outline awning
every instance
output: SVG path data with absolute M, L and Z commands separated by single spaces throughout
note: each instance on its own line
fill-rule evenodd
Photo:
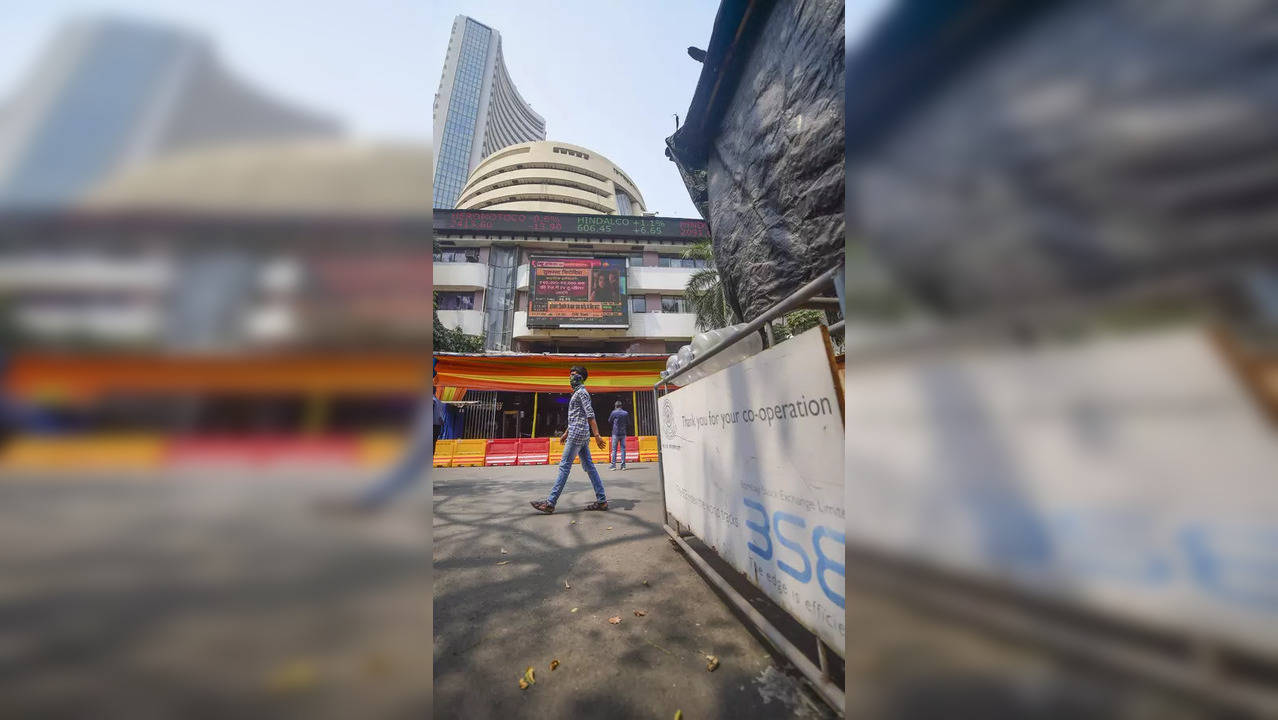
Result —
M 426 356 L 413 354 L 281 354 L 206 356 L 188 355 L 82 355 L 51 353 L 28 353 L 15 356 L 4 379 L 4 392 L 27 402 L 58 401 L 77 402 L 92 401 L 106 394 L 236 393 L 249 394 L 421 394 L 428 386 Z
M 599 392 L 650 390 L 660 379 L 660 373 L 665 367 L 667 355 L 604 356 L 548 355 L 442 355 L 438 356 L 436 386 L 454 391 L 461 389 L 539 392 L 569 392 L 569 367 L 579 364 L 585 366 L 588 372 L 587 388 Z

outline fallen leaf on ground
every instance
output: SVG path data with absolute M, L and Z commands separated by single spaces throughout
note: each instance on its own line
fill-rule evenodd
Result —
M 677 709 L 673 720 L 682 720 L 683 716 L 682 711 Z
M 505 548 L 501 548 L 500 553 L 503 554 L 508 554 L 508 552 Z
M 642 585 L 649 586 L 649 584 L 647 580 L 645 580 L 641 583 L 644 584 Z
M 520 680 L 521 690 L 531 685 L 535 684 L 535 675 L 533 666 L 529 666 Z
M 564 582 L 565 589 L 571 589 L 571 585 L 569 583 L 567 579 L 565 579 Z
M 707 670 L 713 672 L 719 665 L 719 660 L 716 656 L 710 655 L 706 655 L 707 663 Z
M 518 682 L 519 682 L 519 686 L 521 690 L 525 690 L 529 687 L 529 683 L 521 677 Z
M 614 529 L 613 528 L 612 526 L 609 526 L 605 529 L 610 530 Z
M 569 524 L 571 525 L 573 524 L 577 524 L 577 521 L 575 520 L 571 520 Z
M 643 610 L 635 610 L 634 613 L 635 616 L 640 617 L 646 616 L 647 612 Z
M 575 613 L 578 612 L 579 608 L 575 607 L 570 610 L 571 613 Z
M 312 664 L 305 661 L 296 661 L 278 668 L 267 677 L 267 687 L 274 692 L 290 692 L 308 689 L 316 683 L 317 674 Z
M 608 622 L 612 624 L 618 624 L 621 622 L 621 618 L 619 616 L 615 616 L 608 619 Z
M 550 670 L 553 671 L 561 664 L 557 659 L 553 659 L 550 664 Z
M 500 561 L 495 564 L 499 565 L 505 565 L 509 563 L 509 561 Z

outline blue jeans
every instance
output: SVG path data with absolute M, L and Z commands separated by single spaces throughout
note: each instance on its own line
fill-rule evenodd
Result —
M 589 448 L 590 438 L 579 441 L 569 440 L 565 445 L 559 468 L 558 477 L 547 501 L 551 506 L 555 505 L 563 490 L 570 470 L 573 464 L 574 457 L 580 456 L 582 466 L 589 478 L 595 492 L 597 501 L 606 503 L 606 497 L 600 477 L 592 460 Z
M 610 464 L 617 465 L 617 455 L 620 454 L 620 458 L 621 466 L 624 468 L 626 464 L 626 436 L 614 436 L 612 446 L 610 458 Z

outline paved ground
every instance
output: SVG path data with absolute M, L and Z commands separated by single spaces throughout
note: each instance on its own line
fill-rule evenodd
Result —
M 313 511 L 312 500 L 362 481 L 358 478 L 214 478 L 160 478 L 138 481 L 0 480 L 0 718 L 422 718 L 430 716 L 428 512 L 425 486 L 381 517 L 357 520 L 330 517 Z
M 659 718 L 668 720 L 680 709 L 686 719 L 817 718 L 830 716 L 823 707 L 801 696 L 796 682 L 782 672 L 769 652 L 730 611 L 660 529 L 660 494 L 655 463 L 633 465 L 625 472 L 602 471 L 612 510 L 591 513 L 579 509 L 595 498 L 582 469 L 575 467 L 555 515 L 536 514 L 527 501 L 544 498 L 554 478 L 554 467 L 460 468 L 434 471 L 435 718 Z M 522 691 L 517 682 L 527 666 L 535 667 L 536 684 Z M 713 672 L 707 672 L 705 654 L 717 656 L 721 665 Z
M 554 516 L 537 515 L 526 502 L 544 497 L 553 479 L 553 467 L 459 468 L 434 472 L 435 718 L 671 718 L 678 709 L 687 720 L 826 717 L 824 706 L 808 701 L 766 648 L 750 633 L 660 530 L 660 495 L 655 464 L 602 474 L 614 509 L 606 513 L 582 511 L 594 495 L 582 471 L 576 467 Z M 881 596 L 848 587 L 848 717 L 869 720 L 935 720 L 939 718 L 1183 720 L 1220 717 L 1173 694 L 1099 668 L 1073 664 L 1047 652 L 914 611 Z M 535 667 L 536 685 L 521 691 L 517 681 L 527 666 Z M 718 655 L 719 669 L 708 674 L 703 655 Z
M 208 477 L 56 481 L 0 477 L 0 718 L 422 718 L 431 716 L 430 498 L 424 485 L 375 518 L 337 518 L 315 512 L 313 500 L 351 491 L 363 479 L 350 477 Z M 670 718 L 680 709 L 684 718 L 823 718 L 830 714 L 811 700 L 660 532 L 656 466 L 648 464 L 604 475 L 615 510 L 605 513 L 575 511 L 593 498 L 588 483 L 576 468 L 555 516 L 536 515 L 525 503 L 546 493 L 554 472 L 548 467 L 438 469 L 434 471 L 434 718 Z M 1043 653 L 912 612 L 896 603 L 849 588 L 848 694 L 850 718 L 1109 718 L 1167 720 L 1216 717 L 1172 695 L 1124 680 L 1101 668 L 1073 667 Z M 517 680 L 527 666 L 536 667 L 536 685 L 520 691 Z M 704 654 L 718 655 L 720 668 L 706 672 Z

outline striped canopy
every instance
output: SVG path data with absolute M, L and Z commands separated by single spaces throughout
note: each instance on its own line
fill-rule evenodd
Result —
M 667 355 L 599 356 L 549 355 L 438 355 L 436 385 L 457 397 L 446 397 L 441 394 L 441 399 L 459 399 L 466 389 L 536 392 L 569 392 L 569 367 L 579 364 L 585 366 L 588 372 L 587 388 L 599 392 L 650 390 L 660 379 L 660 373 L 665 367 Z

